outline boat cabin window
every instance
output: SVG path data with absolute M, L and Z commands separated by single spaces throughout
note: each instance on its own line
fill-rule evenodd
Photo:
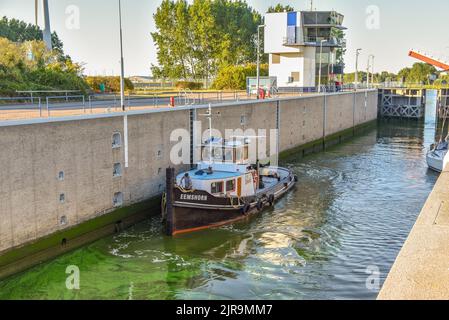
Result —
M 219 161 L 219 162 L 223 161 L 223 152 L 222 147 L 213 147 L 212 150 L 212 159 L 215 161 Z M 211 158 L 210 153 L 210 148 L 208 147 L 204 147 L 203 150 L 202 155 L 203 153 L 203 157 L 202 157 L 204 161 L 208 161 Z
M 235 180 L 233 179 L 234 180 L 230 180 L 226 181 L 226 192 L 231 192 L 235 191 Z
M 211 185 L 211 193 L 214 194 L 223 193 L 224 189 L 223 191 L 223 182 L 213 182 Z
M 222 162 L 222 161 L 230 163 L 240 163 L 249 159 L 249 145 L 245 145 L 241 146 L 214 146 L 212 149 L 212 161 Z M 202 146 L 202 160 L 207 161 L 211 159 L 211 154 L 210 156 L 211 149 L 207 146 Z

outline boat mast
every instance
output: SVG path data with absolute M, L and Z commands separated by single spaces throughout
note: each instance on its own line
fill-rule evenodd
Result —
M 210 162 L 212 165 L 213 160 L 212 153 L 213 150 L 212 145 L 212 110 L 211 105 L 209 102 L 208 111 L 208 117 L 207 115 L 209 122 L 209 144 Z

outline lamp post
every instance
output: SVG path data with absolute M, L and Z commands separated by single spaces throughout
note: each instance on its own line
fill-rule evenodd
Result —
M 355 74 L 355 90 L 357 90 L 358 86 L 358 59 L 360 54 L 360 50 L 361 51 L 363 50 L 360 48 L 356 50 L 356 57 Z
M 367 67 L 367 87 L 369 90 L 370 86 L 370 65 L 371 67 L 370 62 L 372 58 L 373 60 L 373 64 L 374 62 L 374 54 L 373 56 L 372 54 L 368 56 Z
M 319 60 L 320 58 L 319 65 L 319 70 L 318 89 L 318 93 L 321 93 L 321 85 L 322 67 L 322 55 L 323 43 L 327 41 L 325 40 L 321 40 L 320 43 L 320 51 Z
M 260 87 L 260 29 L 265 27 L 265 25 L 259 25 L 257 31 L 257 99 L 261 98 L 260 97 L 259 93 Z
M 48 0 L 43 0 L 44 25 L 45 23 L 45 25 L 43 33 L 43 39 L 45 43 L 48 50 L 52 50 L 52 40 L 50 24 L 49 8 L 48 4 Z
M 124 79 L 124 69 L 123 46 L 122 26 L 121 11 L 121 0 L 118 0 L 119 12 L 119 17 L 120 39 L 120 62 L 121 66 L 120 79 L 120 94 L 121 108 L 124 113 L 124 118 L 123 116 L 124 124 L 124 148 L 125 164 L 125 168 L 129 168 L 128 155 L 128 121 L 125 106 L 125 101 L 124 88 L 125 84 Z
M 125 111 L 125 107 L 124 86 L 124 68 L 123 47 L 123 43 L 122 28 L 121 7 L 121 0 L 118 0 L 119 10 L 119 18 L 120 38 L 120 62 L 121 66 L 120 83 L 120 87 L 121 107 L 122 111 Z
M 372 55 L 372 59 L 371 70 L 372 76 L 371 83 L 373 86 L 374 82 L 374 75 L 375 75 L 374 71 L 374 67 L 375 55 Z

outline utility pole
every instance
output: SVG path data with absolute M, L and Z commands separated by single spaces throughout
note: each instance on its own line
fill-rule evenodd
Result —
M 257 99 L 260 99 L 260 93 L 259 95 L 260 85 L 260 29 L 264 27 L 266 25 L 259 25 L 257 31 L 257 95 Z
M 310 3 L 311 3 L 311 7 L 310 11 L 313 11 L 313 0 L 311 0 Z
M 355 74 L 355 90 L 359 89 L 358 88 L 358 61 L 360 53 L 361 50 L 362 52 L 362 49 L 360 48 L 356 50 L 356 57 Z
M 128 160 L 128 121 L 125 106 L 125 101 L 124 88 L 125 84 L 124 79 L 124 69 L 123 46 L 122 26 L 121 11 L 121 0 L 118 0 L 119 10 L 119 17 L 120 39 L 120 55 L 121 57 L 120 62 L 121 66 L 120 81 L 120 94 L 121 108 L 124 113 L 124 144 L 125 164 L 125 168 L 128 168 L 129 165 Z
M 35 0 L 35 25 L 37 28 L 38 24 L 38 0 Z
M 367 69 L 367 87 L 369 90 L 370 86 L 370 62 L 372 58 L 373 60 L 373 65 L 374 63 L 374 54 L 373 56 L 372 54 L 368 56 Z M 372 75 L 374 81 L 374 74 L 373 76 Z
M 119 17 L 120 37 L 120 62 L 121 66 L 120 83 L 120 87 L 121 107 L 122 111 L 125 111 L 125 107 L 124 86 L 124 68 L 123 47 L 123 42 L 122 29 L 121 8 L 121 0 L 119 0 Z
M 319 60 L 320 58 L 319 65 L 319 74 L 318 93 L 321 93 L 321 86 L 322 68 L 322 59 L 323 43 L 327 41 L 325 40 L 321 40 L 320 43 L 320 51 Z
M 43 0 L 43 8 L 45 27 L 43 33 L 43 39 L 45 43 L 48 50 L 52 50 L 52 42 L 51 35 L 50 20 L 49 13 L 48 0 Z

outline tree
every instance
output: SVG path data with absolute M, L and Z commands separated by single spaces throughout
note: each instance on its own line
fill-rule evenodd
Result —
M 425 63 L 421 63 L 417 62 L 418 63 L 413 64 L 412 68 L 405 68 L 400 70 L 398 74 L 398 78 L 407 83 L 423 83 L 430 84 L 430 76 L 436 74 L 437 71 L 435 67 Z
M 246 88 L 246 81 L 247 77 L 252 77 L 256 76 L 257 72 L 257 68 L 256 64 L 248 64 L 244 65 L 233 65 L 223 66 L 219 71 L 216 77 L 212 86 L 214 88 L 220 90 L 226 89 L 241 90 Z M 262 64 L 260 69 L 261 73 L 261 76 L 268 76 L 268 64 Z
M 198 79 L 209 78 L 215 75 L 220 67 L 232 64 L 243 64 L 256 61 L 256 44 L 255 37 L 258 25 L 262 24 L 262 17 L 243 0 L 195 0 L 190 4 L 184 0 L 163 0 L 154 17 L 157 30 L 151 34 L 156 45 L 157 49 L 158 66 L 152 65 L 152 72 L 155 77 L 168 78 Z
M 43 33 L 41 29 L 36 25 L 28 24 L 26 22 L 15 19 L 8 19 L 5 15 L 0 21 L 0 36 L 9 39 L 10 41 L 24 43 L 22 42 L 36 40 L 43 41 Z M 52 34 L 52 45 L 53 49 L 59 53 L 61 58 L 65 58 L 63 51 L 63 44 L 56 33 L 54 31 Z
M 243 64 L 256 61 L 257 30 L 258 26 L 262 24 L 262 16 L 244 1 L 217 0 L 213 2 L 213 13 L 215 18 L 216 28 L 219 32 L 219 36 L 223 39 L 220 51 L 224 53 L 219 57 L 219 64 Z
M 67 57 L 63 62 L 58 59 L 59 54 L 55 51 L 49 51 L 43 41 L 32 40 L 23 42 L 13 42 L 6 38 L 0 37 L 0 95 L 14 96 L 18 90 L 59 90 L 64 89 L 79 90 L 86 92 L 88 87 L 81 74 L 84 68 L 79 64 L 73 63 L 71 59 Z
M 267 13 L 272 13 L 287 12 L 291 12 L 295 11 L 295 9 L 289 5 L 285 5 L 285 6 L 281 4 L 277 4 L 276 6 L 270 6 L 268 9 Z

